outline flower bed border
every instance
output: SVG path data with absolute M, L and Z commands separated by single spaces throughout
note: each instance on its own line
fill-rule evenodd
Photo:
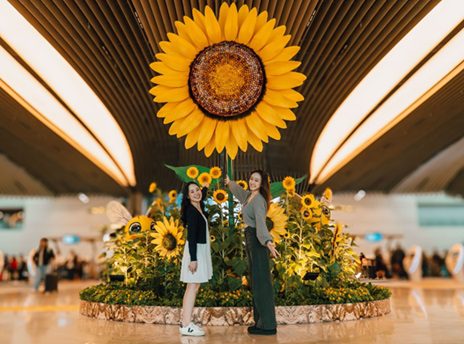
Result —
M 334 321 L 347 321 L 382 316 L 391 312 L 390 299 L 383 300 L 342 304 L 311 305 L 293 306 L 276 306 L 277 323 L 281 325 L 303 324 Z M 85 316 L 98 319 L 143 323 L 171 325 L 178 325 L 181 314 L 181 308 L 158 306 L 136 306 L 118 305 L 81 301 L 80 306 L 80 313 Z M 194 309 L 193 321 L 206 326 L 220 326 L 253 325 L 252 309 L 248 307 L 198 307 Z

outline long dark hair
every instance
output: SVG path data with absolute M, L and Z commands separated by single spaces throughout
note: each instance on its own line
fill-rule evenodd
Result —
M 258 173 L 261 177 L 261 185 L 259 189 L 259 193 L 263 196 L 266 201 L 268 211 L 270 206 L 271 200 L 270 183 L 270 179 L 269 174 L 262 170 L 255 170 L 250 173 L 249 178 L 249 180 L 254 173 Z
M 199 187 L 200 187 L 198 183 L 193 181 L 190 181 L 184 185 L 182 192 L 182 196 L 181 209 L 180 214 L 181 220 L 185 227 L 186 223 L 187 210 L 190 205 L 191 205 L 190 198 L 188 197 L 189 191 L 189 186 L 191 185 L 195 185 Z M 200 207 L 204 215 L 207 216 L 204 207 L 204 205 L 203 198 L 200 202 Z

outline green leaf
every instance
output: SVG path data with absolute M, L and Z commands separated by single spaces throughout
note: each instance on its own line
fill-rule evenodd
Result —
M 282 182 L 274 182 L 270 184 L 270 189 L 272 197 L 273 198 L 275 198 L 281 195 L 285 190 L 285 189 L 283 186 Z M 307 178 L 307 175 L 304 176 L 299 178 L 295 180 L 295 184 L 298 185 L 302 182 Z
M 239 289 L 241 287 L 242 283 L 241 279 L 231 277 L 227 277 L 227 282 L 231 291 L 233 291 Z
M 191 181 L 195 181 L 196 180 L 189 177 L 188 177 L 186 171 L 187 173 L 188 168 L 192 167 L 196 167 L 199 171 L 199 174 L 210 171 L 210 168 L 198 165 L 193 165 L 177 167 L 165 164 L 166 167 L 174 171 L 180 180 L 186 183 Z
M 234 258 L 232 265 L 233 269 L 236 274 L 240 276 L 243 275 L 247 268 L 247 263 L 243 260 L 236 258 Z

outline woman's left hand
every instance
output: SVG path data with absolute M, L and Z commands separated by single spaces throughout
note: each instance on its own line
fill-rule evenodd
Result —
M 269 249 L 270 253 L 273 258 L 276 258 L 280 256 L 280 253 L 276 250 L 275 245 L 272 241 L 268 241 L 267 244 L 267 248 Z

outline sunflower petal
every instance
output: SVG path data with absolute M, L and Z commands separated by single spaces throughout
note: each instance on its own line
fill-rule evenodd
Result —
M 276 126 L 265 121 L 263 121 L 263 126 L 265 129 L 268 136 L 276 140 L 280 140 L 281 139 L 281 135 Z
M 208 36 L 209 40 L 211 44 L 217 43 L 221 41 L 221 29 L 219 24 L 214 13 L 210 7 L 206 5 L 205 12 L 205 22 L 206 32 Z
M 299 46 L 291 46 L 283 49 L 283 51 L 277 55 L 277 56 L 270 60 L 264 63 L 266 65 L 276 62 L 281 61 L 288 61 L 290 60 L 299 52 L 300 48 Z
M 235 159 L 238 152 L 238 146 L 236 140 L 235 141 L 234 137 L 229 137 L 229 139 L 226 144 L 226 151 L 228 156 L 233 160 Z
M 260 117 L 262 119 L 266 122 L 272 125 L 276 126 L 280 128 L 287 128 L 286 124 L 276 111 L 275 111 L 273 107 L 267 104 L 267 103 L 263 101 L 261 102 L 260 102 L 256 108 L 256 111 Z
M 247 5 L 242 5 L 239 10 L 238 13 L 238 25 L 240 28 L 247 17 L 249 13 L 249 9 Z
M 177 71 L 186 72 L 190 69 L 189 68 L 191 61 L 187 59 L 181 55 L 175 54 L 169 54 L 159 53 L 155 55 L 157 59 L 161 60 L 163 62 L 170 68 Z
M 215 141 L 216 149 L 220 154 L 224 148 L 226 143 L 229 138 L 230 127 L 228 122 L 223 121 L 219 121 L 216 128 L 215 135 Z
M 202 126 L 200 126 L 192 130 L 188 135 L 187 133 L 186 139 L 184 145 L 186 149 L 189 149 L 193 147 L 198 141 L 198 140 Z
M 186 24 L 182 23 L 183 22 L 177 20 L 174 24 L 175 24 L 177 31 L 179 36 L 186 40 L 191 44 L 194 46 L 196 46 L 194 41 L 192 39 L 188 33 L 188 30 Z
M 229 5 L 225 2 L 223 2 L 219 10 L 219 18 L 218 20 L 222 34 L 224 34 L 225 25 L 229 12 Z
M 151 79 L 151 82 L 157 84 L 170 87 L 180 87 L 187 86 L 187 77 L 186 73 L 176 73 L 176 75 L 160 75 L 156 76 Z
M 296 117 L 292 110 L 291 110 L 287 108 L 280 108 L 274 107 L 275 111 L 279 114 L 282 119 L 288 121 L 292 121 L 296 120 Z
M 286 98 L 278 91 L 275 91 L 271 89 L 267 89 L 263 99 L 265 101 L 271 105 L 276 106 L 288 108 L 294 108 L 298 106 L 298 104 L 297 103 Z M 269 82 L 271 78 L 270 77 L 268 82 Z
M 163 105 L 157 113 L 157 117 L 159 118 L 163 118 L 170 114 L 172 111 L 179 103 L 165 103 L 167 104 Z
M 193 14 L 194 21 L 203 32 L 205 34 L 206 34 L 205 17 L 200 11 L 194 8 L 192 11 L 192 16 Z M 185 20 L 185 17 L 184 18 Z
M 282 90 L 280 91 L 284 97 L 291 100 L 291 101 L 298 102 L 303 101 L 304 99 L 303 95 L 296 91 L 292 89 L 287 89 L 289 90 Z
M 268 13 L 267 11 L 263 11 L 258 15 L 255 27 L 255 30 L 254 32 L 256 35 L 267 22 L 268 17 Z
M 165 75 L 169 75 L 178 73 L 179 72 L 175 70 L 170 68 L 165 64 L 163 62 L 157 61 L 155 62 L 153 62 L 150 64 L 150 68 L 156 72 L 156 73 Z
M 185 57 L 190 60 L 193 60 L 196 55 L 197 55 L 198 51 L 198 49 L 187 40 L 178 35 L 177 35 L 173 33 L 168 33 L 167 35 L 169 39 L 172 43 L 172 46 L 177 53 Z
M 248 133 L 247 138 L 248 136 L 248 141 L 250 144 L 256 151 L 261 152 L 262 152 L 263 148 L 263 144 L 261 140 L 255 135 L 253 133 L 250 128 L 246 128 L 248 129 Z
M 176 104 L 178 105 L 170 111 L 170 113 L 165 116 L 164 124 L 168 124 L 176 120 L 178 120 L 187 116 L 188 115 L 197 108 L 195 104 L 190 98 L 188 98 L 183 101 Z
M 204 117 L 203 113 L 198 108 L 193 111 L 187 116 L 183 119 L 178 131 L 178 137 L 182 137 L 184 136 L 196 128 L 200 125 L 201 125 L 202 120 Z
M 185 16 L 184 19 L 185 24 L 187 33 L 194 44 L 199 50 L 201 50 L 208 45 L 208 41 L 207 37 L 205 33 L 199 25 L 190 18 Z
M 217 124 L 218 121 L 205 116 L 202 126 L 199 138 L 198 139 L 198 150 L 202 149 L 212 140 Z
M 176 53 L 176 51 L 171 42 L 164 41 L 158 42 L 161 49 L 164 53 L 169 54 Z
M 212 154 L 215 148 L 215 142 L 214 140 L 210 140 L 206 146 L 204 150 L 205 154 L 206 157 L 210 157 Z
M 231 127 L 231 131 L 238 145 L 243 152 L 246 152 L 248 143 L 247 140 L 247 129 L 246 125 L 245 120 L 241 119 L 239 120 L 230 122 Z
M 258 52 L 259 56 L 263 59 L 264 62 L 271 60 L 281 53 L 289 41 L 291 37 L 290 35 L 285 35 L 274 40 Z
M 268 142 L 268 137 L 264 126 L 262 121 L 259 116 L 256 112 L 253 112 L 253 113 L 245 118 L 248 128 L 261 140 L 265 142 Z
M 233 3 L 230 7 L 228 13 L 224 26 L 224 36 L 226 40 L 232 41 L 236 39 L 238 32 L 238 14 L 237 9 L 235 3 Z
M 272 19 L 263 26 L 262 27 L 254 36 L 251 40 L 249 44 L 250 47 L 257 51 L 262 49 L 268 42 L 270 38 L 274 28 L 276 21 L 275 19 Z
M 250 12 L 245 20 L 241 26 L 240 29 L 237 40 L 239 43 L 246 44 L 249 42 L 252 37 L 256 23 L 257 17 L 257 12 L 256 8 L 253 8 Z
M 268 79 L 267 86 L 269 89 L 280 90 L 293 88 L 302 85 L 306 77 L 303 73 L 291 72 L 286 74 L 272 77 Z
M 280 75 L 288 73 L 297 68 L 301 65 L 301 62 L 297 61 L 278 61 L 276 62 L 272 62 L 265 66 L 265 70 L 267 75 Z
M 158 87 L 156 91 L 155 103 L 156 102 L 179 102 L 188 98 L 189 96 L 188 88 L 186 87 L 174 88 L 170 88 L 162 86 L 157 86 L 153 88 L 152 89 L 152 90 Z

